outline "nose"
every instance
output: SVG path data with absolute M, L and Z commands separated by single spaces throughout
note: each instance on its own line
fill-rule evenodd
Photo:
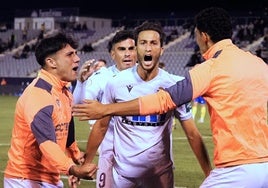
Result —
M 76 53 L 74 58 L 75 60 L 75 62 L 80 62 L 80 58 Z
M 146 52 L 147 51 L 151 51 L 152 47 L 150 44 L 147 44 L 145 47 Z

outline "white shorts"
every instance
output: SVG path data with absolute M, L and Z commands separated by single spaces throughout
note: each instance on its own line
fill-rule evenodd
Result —
M 61 181 L 59 181 L 57 185 L 50 184 L 45 182 L 36 181 L 27 179 L 7 178 L 4 178 L 4 188 L 13 188 L 17 187 L 22 188 L 63 188 L 64 186 L 63 182 Z
M 221 168 L 216 168 L 212 170 L 210 174 L 204 181 L 201 185 L 200 188 L 233 188 L 231 187 L 238 188 L 246 187 L 249 188 L 267 188 L 268 186 L 268 162 L 264 163 L 259 163 L 240 165 L 231 167 Z
M 111 188 L 112 186 L 112 168 L 113 164 L 112 159 L 108 157 L 104 157 L 100 156 L 98 162 L 98 167 L 96 181 L 96 188 Z
M 143 187 L 154 188 L 173 188 L 174 186 L 174 178 L 173 169 L 171 166 L 167 171 L 162 174 L 158 175 L 155 175 L 151 177 L 139 177 L 135 178 L 125 177 L 117 173 L 117 172 L 114 167 L 112 170 L 113 174 L 113 184 L 112 188 L 132 188 L 134 187 L 139 188 Z

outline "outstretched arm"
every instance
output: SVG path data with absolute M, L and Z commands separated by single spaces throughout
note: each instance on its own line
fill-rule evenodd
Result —
M 73 106 L 72 111 L 72 115 L 76 117 L 79 117 L 79 120 L 83 121 L 87 120 L 98 119 L 111 115 L 116 114 L 124 115 L 129 114 L 138 115 L 139 113 L 139 101 L 140 100 L 137 99 L 126 102 L 116 103 L 107 104 L 103 104 L 95 100 L 84 100 L 84 104 L 77 104 Z
M 177 106 L 173 102 L 168 92 L 164 91 L 165 90 L 161 90 L 154 94 L 148 95 L 132 100 L 125 102 L 106 104 L 102 104 L 99 102 L 92 100 L 84 100 L 84 104 L 77 104 L 73 106 L 73 116 L 79 117 L 79 121 L 80 120 L 99 119 L 106 116 L 112 115 L 119 115 L 123 116 L 128 115 L 143 115 L 154 114 L 158 113 L 161 114 L 175 108 Z

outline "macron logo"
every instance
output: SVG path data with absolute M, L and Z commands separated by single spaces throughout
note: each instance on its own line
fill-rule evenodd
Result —
M 125 87 L 127 87 L 129 92 L 132 90 L 133 86 L 132 85 L 128 85 Z

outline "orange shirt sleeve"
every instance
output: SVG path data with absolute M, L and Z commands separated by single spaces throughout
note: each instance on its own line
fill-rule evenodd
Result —
M 49 140 L 44 142 L 39 146 L 41 151 L 50 162 L 51 160 L 51 164 L 54 165 L 56 165 L 57 169 L 58 169 L 63 173 L 67 175 L 68 175 L 69 171 L 69 169 L 72 165 L 76 165 L 75 164 L 71 158 L 67 157 L 63 151 L 61 149 L 58 144 Z
M 192 81 L 189 73 L 185 75 L 185 79 L 179 81 L 175 84 L 168 88 L 162 89 L 160 89 L 157 93 L 149 95 L 144 96 L 139 98 L 139 104 L 140 114 L 143 115 L 153 114 L 157 113 L 159 114 L 166 113 L 167 111 L 175 109 L 176 107 L 189 102 L 193 99 L 193 92 Z
M 77 142 L 73 142 L 73 144 L 67 148 L 66 149 L 68 156 L 70 156 L 74 161 L 78 161 L 80 158 L 81 157 L 81 153 L 79 147 L 78 148 Z
M 157 93 L 144 96 L 139 98 L 140 113 L 141 115 L 156 114 L 161 114 L 173 109 L 176 108 L 176 105 L 172 100 L 168 92 L 164 90 L 160 89 Z

